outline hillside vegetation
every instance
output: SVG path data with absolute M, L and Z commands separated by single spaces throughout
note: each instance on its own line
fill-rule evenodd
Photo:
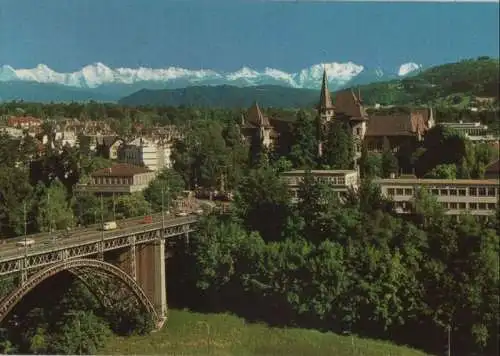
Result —
M 425 356 L 422 352 L 407 348 L 397 346 L 384 342 L 361 339 L 356 337 L 342 336 L 331 333 L 322 333 L 316 330 L 271 328 L 261 324 L 247 324 L 243 319 L 226 314 L 202 314 L 176 310 L 170 310 L 168 323 L 161 331 L 144 336 L 120 337 L 114 336 L 99 353 L 109 355 L 145 354 L 156 355 L 236 355 L 240 356 L 253 355 L 325 355 L 346 356 L 350 355 L 379 356 L 393 355 L 406 356 Z
M 466 107 L 473 103 L 475 97 L 498 98 L 499 76 L 499 60 L 486 57 L 436 66 L 404 79 L 376 83 L 360 86 L 363 98 L 367 105 L 373 105 L 377 103 L 389 105 L 416 105 L 429 104 L 441 106 L 455 106 L 461 108 Z M 302 108 L 315 106 L 318 96 L 318 90 L 298 89 L 275 86 L 266 86 L 241 88 L 230 86 L 206 86 L 202 87 L 190 87 L 182 89 L 148 90 L 142 90 L 121 99 L 120 104 L 136 106 L 140 105 L 171 106 L 224 107 L 229 108 L 250 106 L 252 102 L 256 100 L 264 107 L 291 107 Z

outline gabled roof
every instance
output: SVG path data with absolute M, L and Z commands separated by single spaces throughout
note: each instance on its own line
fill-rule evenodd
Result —
M 416 136 L 425 134 L 427 127 L 424 116 L 420 113 L 413 113 L 407 114 L 376 116 L 371 116 L 367 128 L 366 136 L 370 137 L 397 136 Z
M 320 94 L 320 98 L 318 106 L 318 110 L 322 111 L 325 110 L 334 109 L 334 106 L 332 100 L 331 95 L 328 89 L 328 83 L 326 69 L 324 69 L 323 74 L 321 90 Z
M 250 126 L 269 128 L 271 127 L 268 117 L 264 116 L 260 109 L 256 101 L 254 103 L 250 108 L 249 110 L 248 110 L 246 123 L 250 124 Z
M 98 176 L 103 177 L 101 176 L 118 177 L 131 177 L 137 174 L 148 173 L 152 171 L 144 167 L 137 166 L 123 163 L 113 165 L 111 168 L 104 168 L 96 171 L 91 174 L 91 176 Z
M 367 113 L 363 105 L 360 91 L 357 96 L 352 89 L 348 89 L 341 91 L 337 92 L 335 96 L 335 106 L 337 113 L 341 113 L 348 117 L 353 119 L 364 120 L 368 119 Z

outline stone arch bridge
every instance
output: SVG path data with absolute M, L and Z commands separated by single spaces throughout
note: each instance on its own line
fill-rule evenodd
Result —
M 167 315 L 166 286 L 166 250 L 169 244 L 165 241 L 173 241 L 177 237 L 189 238 L 189 234 L 196 228 L 197 216 L 192 216 L 162 220 L 161 214 L 153 216 L 152 223 L 144 224 L 143 218 L 131 219 L 119 223 L 119 229 L 110 231 L 97 230 L 96 226 L 76 230 L 68 237 L 55 240 L 49 234 L 39 234 L 25 237 L 35 241 L 32 247 L 20 247 L 19 243 L 24 237 L 15 239 L 11 242 L 0 245 L 0 284 L 3 278 L 13 277 L 16 282 L 13 288 L 0 296 L 0 324 L 15 307 L 27 294 L 44 281 L 64 271 L 69 272 L 84 283 L 99 300 L 105 308 L 110 307 L 126 300 L 129 307 L 144 309 L 152 318 L 158 327 L 162 327 Z

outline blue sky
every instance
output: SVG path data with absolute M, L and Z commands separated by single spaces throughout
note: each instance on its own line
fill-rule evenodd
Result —
M 0 64 L 9 64 L 16 68 L 31 67 L 43 63 L 58 71 L 73 71 L 93 62 L 102 62 L 111 67 L 131 67 L 144 66 L 157 68 L 175 66 L 193 69 L 199 68 L 232 71 L 247 65 L 258 70 L 268 66 L 292 72 L 320 62 L 352 61 L 370 68 L 396 69 L 400 64 L 411 61 L 426 65 L 433 65 L 481 55 L 499 56 L 498 3 L 329 3 L 196 0 L 74 0 L 0 0 Z

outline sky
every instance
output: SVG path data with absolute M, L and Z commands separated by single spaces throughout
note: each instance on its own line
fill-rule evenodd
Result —
M 234 71 L 245 65 L 258 70 L 268 67 L 294 72 L 317 63 L 351 61 L 369 68 L 393 69 L 404 63 L 412 61 L 425 66 L 441 64 L 484 55 L 499 57 L 499 24 L 498 3 L 441 3 L 343 2 L 217 0 L 0 0 L 0 65 L 7 64 L 17 68 L 31 68 L 42 62 L 58 72 L 75 71 L 88 64 L 101 62 L 110 67 L 144 67 L 161 68 L 176 66 L 191 69 L 211 69 L 221 71 Z

